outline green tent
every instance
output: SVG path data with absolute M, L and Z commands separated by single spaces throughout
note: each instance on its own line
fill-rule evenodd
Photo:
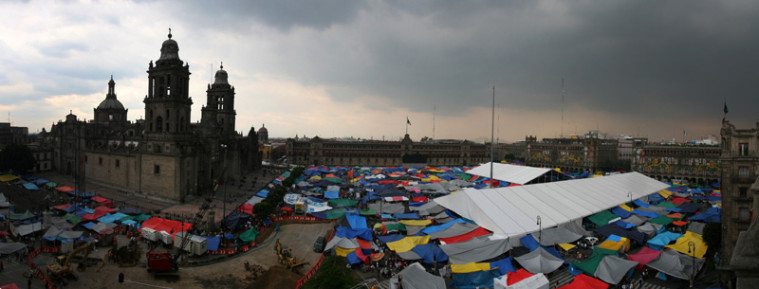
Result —
M 657 205 L 658 206 L 666 208 L 674 208 L 678 207 L 674 204 L 670 202 L 664 201 L 666 202 L 662 202 Z
M 134 220 L 134 221 L 139 223 L 143 222 L 151 217 L 150 215 L 143 213 L 142 214 L 134 216 L 128 216 L 122 219 L 122 221 L 129 220 Z
M 343 198 L 339 199 L 337 199 L 329 200 L 328 203 L 331 207 L 335 208 L 350 207 L 354 207 L 358 204 L 358 200 Z
M 35 215 L 28 210 L 23 213 L 11 213 L 9 217 L 10 220 L 17 220 L 15 221 L 21 220 L 25 220 L 34 217 Z
M 605 210 L 588 217 L 588 219 L 599 227 L 609 224 L 610 221 L 619 218 L 618 216 L 612 213 L 608 210 Z
M 458 173 L 457 176 L 461 179 L 467 181 L 471 178 L 471 175 L 470 175 L 466 173 Z
M 589 275 L 593 276 L 599 264 L 605 256 L 610 255 L 617 255 L 617 251 L 600 248 L 596 247 L 593 250 L 591 257 L 581 261 L 576 260 L 571 262 L 573 266 L 580 269 Z
M 345 210 L 341 208 L 337 208 L 339 209 L 335 209 L 329 210 L 324 212 L 325 218 L 328 219 L 333 220 L 342 218 L 345 214 Z
M 75 226 L 80 223 L 81 223 L 82 219 L 76 215 L 74 214 L 68 213 L 70 214 L 66 214 L 63 218 L 70 223 Z
M 55 188 L 59 185 L 57 183 L 53 182 L 49 182 L 46 184 L 44 185 L 47 186 L 47 187 L 53 189 L 51 188 Z
M 251 228 L 246 231 L 242 233 L 238 238 L 244 242 L 250 242 L 256 239 L 256 238 L 259 234 L 259 233 L 255 228 Z
M 342 184 L 343 182 L 344 181 L 338 178 L 328 177 L 326 177 L 321 179 L 324 181 L 328 181 L 337 184 Z
M 387 230 L 387 232 L 395 232 L 406 231 L 406 228 L 404 224 L 393 222 L 395 223 L 386 223 L 384 224 Z
M 655 218 L 648 220 L 648 221 L 652 223 L 661 225 L 665 226 L 671 223 L 672 223 L 673 220 L 672 219 L 665 216 L 662 216 Z
M 363 209 L 360 211 L 360 215 L 365 216 L 373 216 L 377 215 L 377 212 L 371 209 L 367 208 L 368 209 Z

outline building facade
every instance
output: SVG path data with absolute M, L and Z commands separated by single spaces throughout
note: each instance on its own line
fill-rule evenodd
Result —
M 118 101 L 113 78 L 108 82 L 108 91 L 104 99 L 94 110 L 94 119 L 86 122 L 71 113 L 52 127 L 53 165 L 59 172 L 119 190 L 145 196 L 175 201 L 183 201 L 187 195 L 203 195 L 209 193 L 216 181 L 235 178 L 260 166 L 258 150 L 258 138 L 253 128 L 246 137 L 235 131 L 236 112 L 234 106 L 235 88 L 228 83 L 228 74 L 222 67 L 215 73 L 214 83 L 208 85 L 206 92 L 206 105 L 201 108 L 201 122 L 190 123 L 193 101 L 189 96 L 189 65 L 179 58 L 177 43 L 169 33 L 168 39 L 162 43 L 160 59 L 148 65 L 148 90 L 143 101 L 145 119 L 132 122 L 127 117 L 128 110 Z
M 719 146 L 707 145 L 687 145 L 685 144 L 673 145 L 650 144 L 637 149 L 635 156 L 632 161 L 632 170 L 642 173 L 650 177 L 665 181 L 674 179 L 685 180 L 691 183 L 709 184 L 720 181 L 720 161 L 721 149 Z
M 618 141 L 614 139 L 609 139 L 601 138 L 597 132 L 590 132 L 582 137 L 564 138 L 545 138 L 538 142 L 535 136 L 526 136 L 527 156 L 526 163 L 529 166 L 559 168 L 563 171 L 571 172 L 605 170 L 614 170 L 618 164 Z
M 490 157 L 489 147 L 484 144 L 463 140 L 442 140 L 415 142 L 407 135 L 400 141 L 346 140 L 323 139 L 316 137 L 310 139 L 300 138 L 287 140 L 287 157 L 290 163 L 302 165 L 341 165 L 380 166 L 396 166 L 405 163 L 422 163 L 430 165 L 452 165 L 459 166 L 474 165 L 488 161 Z
M 27 144 L 29 140 L 28 128 L 24 127 L 12 126 L 11 123 L 0 123 L 0 148 L 12 144 Z
M 739 233 L 748 229 L 752 219 L 757 213 L 752 210 L 754 199 L 750 191 L 752 184 L 758 179 L 759 165 L 759 121 L 755 128 L 745 129 L 738 129 L 727 120 L 723 120 L 721 131 L 721 145 L 720 166 L 722 201 L 722 247 L 720 251 L 720 267 L 728 268 Z

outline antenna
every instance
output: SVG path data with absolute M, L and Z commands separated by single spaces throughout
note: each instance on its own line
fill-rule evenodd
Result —
M 565 80 L 562 76 L 561 83 L 561 126 L 560 124 L 561 130 L 561 137 L 563 137 L 564 116 L 565 94 L 566 94 L 565 84 Z

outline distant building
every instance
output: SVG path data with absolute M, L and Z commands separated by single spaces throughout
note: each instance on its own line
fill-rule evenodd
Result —
M 583 136 L 563 138 L 545 138 L 539 141 L 533 136 L 526 137 L 527 154 L 526 165 L 531 166 L 540 167 L 559 168 L 563 171 L 571 172 L 604 170 L 614 170 L 619 168 L 618 155 L 618 141 L 614 139 L 608 139 L 600 137 L 598 132 L 592 131 Z
M 287 157 L 289 162 L 293 164 L 306 165 L 314 164 L 319 165 L 351 165 L 374 166 L 395 166 L 407 163 L 434 165 L 453 165 L 457 166 L 474 165 L 488 161 L 490 157 L 490 148 L 484 144 L 463 140 L 430 140 L 422 142 L 413 142 L 407 133 L 401 141 L 356 140 L 333 140 L 316 137 L 310 139 L 300 138 L 287 140 Z
M 649 144 L 637 149 L 634 157 L 632 160 L 632 170 L 660 180 L 685 180 L 691 183 L 709 184 L 720 181 L 720 158 L 721 150 L 719 146 L 707 145 L 696 145 L 676 144 L 672 145 L 658 144 Z
M 30 149 L 35 160 L 35 167 L 31 170 L 34 172 L 44 172 L 49 171 L 53 169 L 53 151 L 52 146 L 42 143 L 38 142 L 34 142 L 27 145 Z
M 648 139 L 641 137 L 624 137 L 619 139 L 618 144 L 618 160 L 623 161 L 632 162 L 635 157 L 636 157 L 638 149 L 643 147 L 648 144 Z
M 759 165 L 759 121 L 755 128 L 745 129 L 737 129 L 728 120 L 723 120 L 721 131 L 721 154 L 720 159 L 721 165 L 722 221 L 723 231 L 720 254 L 720 267 L 728 268 L 739 233 L 748 229 L 753 216 L 756 216 L 757 211 L 752 211 L 752 207 L 757 207 L 754 202 L 758 202 L 749 191 L 752 185 L 758 179 Z
M 13 126 L 9 123 L 4 123 L 0 122 L 0 147 L 12 144 L 25 144 L 29 142 L 29 135 L 27 127 L 21 127 Z
M 147 197 L 183 202 L 187 195 L 204 195 L 210 193 L 216 182 L 222 179 L 238 178 L 243 174 L 261 166 L 257 135 L 252 127 L 246 137 L 235 131 L 236 111 L 234 105 L 235 89 L 228 81 L 228 73 L 221 67 L 214 75 L 214 83 L 208 84 L 206 92 L 206 105 L 202 107 L 200 123 L 190 123 L 193 100 L 189 97 L 189 65 L 179 58 L 177 42 L 170 37 L 162 43 L 160 59 L 149 63 L 146 95 L 143 101 L 145 119 L 132 122 L 127 119 L 128 111 L 117 98 L 113 77 L 108 83 L 108 91 L 104 99 L 94 110 L 94 119 L 86 122 L 71 113 L 52 127 L 53 167 L 60 172 L 121 191 L 130 192 Z

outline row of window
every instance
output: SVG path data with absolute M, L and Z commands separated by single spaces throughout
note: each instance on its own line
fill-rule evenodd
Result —
M 153 172 L 155 175 L 159 175 L 161 171 L 161 169 L 160 165 L 154 163 Z M 115 159 L 114 164 L 115 167 L 118 168 L 120 167 L 120 159 Z M 103 159 L 102 157 L 98 157 L 98 163 L 101 167 L 103 164 Z M 85 163 L 87 163 L 88 159 L 86 155 L 85 158 Z

